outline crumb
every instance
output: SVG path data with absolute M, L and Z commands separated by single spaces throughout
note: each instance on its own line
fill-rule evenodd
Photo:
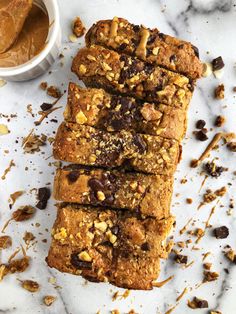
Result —
M 0 264 L 0 281 L 8 274 L 12 274 L 16 272 L 21 272 L 21 273 L 25 271 L 29 266 L 30 259 L 28 256 L 22 257 L 24 258 L 14 260 L 7 264 Z
M 182 178 L 184 179 L 181 179 L 180 183 L 183 184 L 187 183 L 187 179 L 186 178 Z
M 46 145 L 47 136 L 43 134 L 39 135 L 37 135 L 33 133 L 33 130 L 31 130 L 31 131 L 27 137 L 23 138 L 22 145 L 23 148 L 25 153 L 34 154 L 32 153 L 39 152 L 41 147 Z
M 35 208 L 29 205 L 26 205 L 21 207 L 12 213 L 12 219 L 13 219 L 17 222 L 25 221 L 31 219 L 35 213 Z
M 204 263 L 203 266 L 205 270 L 210 270 L 212 265 L 211 263 Z
M 11 194 L 10 195 L 11 206 L 13 206 L 18 198 L 22 196 L 25 192 L 23 191 L 17 191 Z
M 228 237 L 229 233 L 229 229 L 225 226 L 220 226 L 222 227 L 215 228 L 213 231 L 213 233 L 217 240 L 218 239 L 224 239 Z
M 34 237 L 33 233 L 29 232 L 26 231 L 24 235 L 23 239 L 26 244 L 27 245 L 31 244 L 29 243 L 31 242 L 35 239 L 35 235 Z
M 49 296 L 45 296 L 43 299 L 43 301 L 46 306 L 50 306 L 56 301 L 56 297 L 55 296 L 47 295 Z
M 85 34 L 86 30 L 86 29 L 83 24 L 80 18 L 78 17 L 77 16 L 75 20 L 74 20 L 72 24 L 72 28 L 73 34 L 77 37 L 81 37 Z
M 47 94 L 52 97 L 55 98 L 60 98 L 62 95 L 61 91 L 55 86 L 51 86 L 47 88 Z
M 187 305 L 192 309 L 204 308 L 208 308 L 208 301 L 194 297 L 192 301 L 188 300 L 188 301 Z
M 69 38 L 70 42 L 74 43 L 77 42 L 77 36 L 73 34 L 69 35 Z
M 12 246 L 12 240 L 10 236 L 0 236 L 0 250 L 2 249 L 6 249 Z
M 215 90 L 215 98 L 218 99 L 224 99 L 224 96 L 225 88 L 223 84 L 221 84 L 217 86 Z
M 231 248 L 225 252 L 225 256 L 227 259 L 235 264 L 236 264 L 236 254 Z
M 210 311 L 210 313 L 208 314 L 223 314 L 219 311 L 217 311 L 213 310 L 215 311 Z
M 187 198 L 186 201 L 187 204 L 192 204 L 193 202 L 194 201 L 190 198 Z
M 0 136 L 9 134 L 10 132 L 7 126 L 8 125 L 2 124 L 0 124 Z
M 203 282 L 206 283 L 204 282 L 209 282 L 217 280 L 219 278 L 219 274 L 217 272 L 205 271 L 204 272 L 204 277 Z
M 34 281 L 30 280 L 26 280 L 22 281 L 22 288 L 23 288 L 28 291 L 32 293 L 34 293 L 38 291 L 40 287 L 38 283 Z
M 6 175 L 11 171 L 12 167 L 15 167 L 16 166 L 13 160 L 11 160 L 9 165 L 5 170 L 1 178 L 3 180 L 7 179 L 6 178 Z
M 39 87 L 43 90 L 47 90 L 48 84 L 47 82 L 41 82 Z
M 203 72 L 202 76 L 205 77 L 207 77 L 211 75 L 212 73 L 213 68 L 212 70 L 212 64 L 207 62 L 203 64 Z
M 221 127 L 225 124 L 226 120 L 225 117 L 221 116 L 217 116 L 214 124 L 216 127 Z
M 177 253 L 174 259 L 176 263 L 181 264 L 187 264 L 188 260 L 188 257 L 184 255 L 178 254 Z
M 0 88 L 6 85 L 7 83 L 5 80 L 1 79 L 0 80 Z
M 227 145 L 227 147 L 230 151 L 235 152 L 236 152 L 236 142 L 229 142 Z

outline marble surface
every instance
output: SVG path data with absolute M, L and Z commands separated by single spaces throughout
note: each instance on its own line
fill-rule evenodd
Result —
M 18 223 L 11 222 L 6 231 L 13 239 L 13 248 L 0 252 L 1 261 L 5 262 L 11 253 L 23 243 L 22 236 L 26 230 L 33 232 L 37 239 L 36 245 L 27 252 L 32 258 L 31 268 L 25 273 L 8 276 L 0 283 L 0 313 L 20 313 L 94 314 L 99 310 L 104 314 L 118 308 L 121 313 L 128 313 L 132 308 L 138 313 L 149 314 L 164 313 L 176 303 L 176 298 L 187 286 L 189 291 L 180 301 L 173 313 L 179 314 L 192 313 L 191 309 L 186 306 L 187 300 L 195 296 L 209 300 L 209 309 L 197 310 L 193 313 L 205 313 L 216 308 L 224 314 L 236 314 L 236 266 L 231 266 L 224 257 L 222 252 L 225 245 L 229 244 L 235 249 L 236 220 L 234 210 L 231 216 L 227 215 L 230 199 L 235 197 L 235 186 L 236 155 L 228 151 L 225 146 L 220 145 L 219 149 L 212 152 L 210 160 L 214 157 L 218 157 L 217 163 L 229 168 L 219 179 L 208 178 L 201 191 L 200 189 L 204 176 L 200 175 L 201 169 L 190 169 L 189 164 L 190 160 L 199 156 L 208 143 L 196 141 L 192 133 L 197 119 L 204 119 L 207 124 L 209 139 L 218 131 L 213 127 L 215 116 L 224 115 L 228 121 L 221 130 L 228 132 L 236 132 L 236 103 L 232 88 L 236 83 L 236 43 L 235 39 L 236 1 L 228 0 L 128 0 L 69 0 L 59 0 L 63 36 L 62 51 L 66 58 L 57 61 L 51 69 L 52 73 L 27 83 L 8 83 L 0 89 L 0 112 L 6 115 L 17 114 L 17 118 L 12 118 L 9 123 L 5 117 L 0 117 L 0 123 L 8 124 L 11 134 L 0 137 L 0 172 L 1 176 L 12 158 L 16 165 L 8 175 L 5 181 L 0 180 L 0 230 L 11 214 L 8 203 L 9 195 L 18 190 L 26 190 L 25 194 L 18 200 L 13 209 L 25 204 L 36 204 L 35 193 L 29 193 L 31 189 L 40 187 L 53 180 L 54 168 L 47 165 L 54 160 L 51 157 L 51 147 L 49 143 L 43 148 L 41 153 L 32 155 L 24 154 L 21 145 L 23 139 L 33 127 L 37 135 L 43 133 L 50 137 L 59 125 L 48 121 L 53 118 L 58 119 L 58 124 L 62 119 L 62 108 L 54 113 L 38 127 L 34 127 L 34 122 L 38 117 L 39 106 L 44 102 L 51 101 L 39 87 L 40 81 L 47 81 L 52 84 L 60 86 L 63 91 L 70 80 L 78 81 L 70 71 L 71 58 L 79 47 L 83 45 L 83 40 L 69 44 L 70 26 L 73 17 L 79 15 L 88 28 L 97 19 L 111 18 L 116 15 L 124 17 L 135 23 L 159 28 L 163 32 L 171 34 L 193 42 L 200 50 L 201 57 L 205 62 L 221 55 L 226 63 L 223 77 L 219 80 L 212 76 L 201 80 L 198 84 L 190 107 L 188 131 L 183 144 L 183 158 L 176 174 L 172 211 L 176 218 L 176 228 L 173 234 L 175 241 L 184 241 L 192 237 L 185 233 L 180 236 L 179 231 L 191 217 L 196 224 L 189 229 L 203 228 L 212 207 L 216 205 L 215 213 L 210 222 L 215 226 L 227 225 L 231 233 L 226 240 L 216 240 L 212 235 L 212 228 L 207 229 L 205 237 L 197 244 L 193 242 L 182 252 L 189 256 L 189 262 L 194 261 L 193 265 L 185 269 L 170 259 L 162 262 L 162 271 L 159 281 L 174 274 L 174 279 L 163 287 L 149 292 L 131 291 L 130 296 L 123 300 L 112 301 L 112 296 L 115 291 L 125 292 L 108 284 L 94 284 L 77 277 L 60 273 L 47 267 L 45 260 L 49 244 L 41 241 L 46 238 L 50 241 L 50 233 L 45 230 L 51 229 L 55 216 L 54 200 L 50 200 L 48 207 L 43 211 L 38 210 L 35 217 L 28 222 Z M 196 210 L 206 188 L 216 189 L 227 185 L 227 192 L 217 205 L 215 202 Z M 213 264 L 212 269 L 220 273 L 219 280 L 198 286 L 202 281 L 202 255 L 208 251 L 212 254 L 205 260 Z M 39 293 L 32 294 L 22 289 L 17 279 L 32 279 L 40 283 L 41 287 Z M 220 83 L 225 83 L 226 96 L 223 101 L 213 99 L 214 88 Z M 42 297 L 50 294 L 56 296 L 58 300 L 50 307 L 43 306 Z M 34 118 L 26 110 L 27 104 L 32 104 Z M 64 107 L 66 102 L 66 95 L 58 103 Z M 194 202 L 190 205 L 186 204 L 186 198 L 192 198 Z M 56 278 L 56 284 L 49 283 L 49 278 Z M 184 178 L 188 179 L 184 185 L 179 182 Z M 229 268 L 229 274 L 225 273 L 224 268 Z M 194 245 L 200 250 L 192 250 Z

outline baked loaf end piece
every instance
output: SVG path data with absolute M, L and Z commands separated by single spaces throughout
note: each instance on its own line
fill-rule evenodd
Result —
M 185 75 L 194 80 L 201 77 L 203 70 L 203 66 L 199 58 L 199 53 L 197 48 L 190 43 L 164 34 L 157 29 L 149 29 L 142 26 L 131 24 L 126 19 L 114 17 L 113 20 L 100 20 L 91 27 L 86 35 L 86 45 L 96 44 L 124 53 L 135 56 L 152 64 L 159 65 L 168 69 Z
M 101 87 L 108 91 L 136 97 L 146 101 L 161 103 L 185 109 L 187 108 L 191 98 L 193 89 L 193 85 L 187 77 L 147 63 L 140 60 L 99 46 L 93 45 L 92 47 L 80 49 L 73 61 L 72 70 L 87 86 L 94 87 Z
M 114 95 L 107 93 L 102 89 L 91 88 L 85 89 L 73 83 L 70 83 L 68 89 L 68 100 L 66 109 L 64 113 L 65 120 L 72 122 L 91 126 L 111 132 L 125 130 L 133 130 L 139 133 L 143 133 L 151 135 L 159 135 L 166 138 L 174 139 L 181 141 L 185 134 L 187 121 L 187 111 L 182 109 L 177 108 L 161 104 L 143 102 L 134 98 Z
M 125 173 L 120 171 L 89 168 L 82 167 L 75 165 L 71 165 L 57 170 L 54 182 L 54 198 L 59 201 L 82 204 L 108 206 L 115 208 L 125 208 L 131 211 L 139 212 L 143 216 L 153 216 L 159 219 L 171 216 L 169 210 L 171 201 L 173 181 L 172 177 L 148 175 L 137 173 Z
M 47 258 L 47 262 L 50 267 L 54 267 L 60 271 L 80 275 L 89 280 L 98 282 L 103 281 L 110 282 L 120 287 L 147 290 L 152 288 L 152 283 L 157 277 L 159 273 L 159 257 L 167 257 L 168 253 L 165 241 L 168 234 L 173 224 L 173 217 L 160 221 L 150 218 L 144 220 L 135 215 L 131 215 L 121 211 L 115 211 L 70 205 L 65 205 L 58 209 L 57 218 L 52 231 L 52 241 L 50 250 Z
M 143 172 L 155 174 L 172 175 L 175 171 L 181 155 L 181 148 L 178 142 L 174 140 L 166 139 L 156 136 L 140 134 L 135 134 L 125 131 L 111 133 L 99 130 L 89 126 L 63 122 L 58 129 L 53 148 L 53 152 L 54 158 L 61 160 L 89 166 L 96 166 L 113 168 L 126 165 L 132 169 Z

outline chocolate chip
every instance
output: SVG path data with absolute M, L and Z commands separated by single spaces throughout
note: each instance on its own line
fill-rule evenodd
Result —
M 177 60 L 177 56 L 175 55 L 171 55 L 170 58 L 170 63 L 175 63 Z
M 92 268 L 92 262 L 83 261 L 79 259 L 78 254 L 79 253 L 73 253 L 71 256 L 71 264 L 78 269 L 83 270 L 83 269 L 86 270 L 91 270 Z
M 187 264 L 188 260 L 188 257 L 184 255 L 178 254 L 176 254 L 175 258 L 175 262 L 181 264 Z
M 111 227 L 111 231 L 114 235 L 118 235 L 119 231 L 119 226 L 115 225 L 116 226 Z
M 148 242 L 146 242 L 141 245 L 141 250 L 145 251 L 149 251 L 150 250 L 150 246 Z
M 205 127 L 206 123 L 204 120 L 198 120 L 196 123 L 196 128 L 199 129 L 203 129 Z
M 122 51 L 126 49 L 128 45 L 126 43 L 122 43 L 119 47 L 119 50 Z
M 44 103 L 39 107 L 43 110 L 41 111 L 46 111 L 51 109 L 53 106 L 53 104 L 49 103 Z
M 68 179 L 70 183 L 72 183 L 76 182 L 80 175 L 79 171 L 73 170 L 75 171 L 70 171 L 68 175 L 67 176 Z
M 229 229 L 225 226 L 221 226 L 221 227 L 216 228 L 213 230 L 214 236 L 218 239 L 224 239 L 228 237 L 229 233 Z
M 221 70 L 224 66 L 225 65 L 221 56 L 218 57 L 212 60 L 212 62 L 213 72 L 219 70 Z
M 112 205 L 113 204 L 115 199 L 113 195 L 109 195 L 105 197 L 107 198 L 104 200 L 104 204 L 108 205 Z
M 41 188 L 39 188 L 38 191 L 38 196 L 37 196 L 39 201 L 36 206 L 37 208 L 42 210 L 46 208 L 47 206 L 48 199 L 50 198 L 51 194 L 51 192 L 49 188 L 45 187 Z
M 144 154 L 146 150 L 146 144 L 144 140 L 142 139 L 140 135 L 136 134 L 136 136 L 135 134 L 133 138 L 133 142 L 137 147 L 138 149 L 141 154 Z
M 149 45 L 153 44 L 158 36 L 157 34 L 151 34 L 149 37 L 147 44 Z
M 192 45 L 192 48 L 194 52 L 195 56 L 199 58 L 199 50 L 196 46 Z
M 158 37 L 162 40 L 164 40 L 166 36 L 164 33 L 158 33 Z
M 134 32 L 138 32 L 140 30 L 140 26 L 138 25 L 133 25 L 133 28 Z
M 91 189 L 96 192 L 97 191 L 102 191 L 104 188 L 104 186 L 102 182 L 95 178 L 91 178 L 88 182 L 88 184 Z
M 196 139 L 200 141 L 205 141 L 209 138 L 208 137 L 201 129 L 200 131 L 196 132 Z
M 208 308 L 208 301 L 201 299 L 196 298 L 198 297 L 194 297 L 194 300 L 193 300 L 197 306 L 197 308 Z

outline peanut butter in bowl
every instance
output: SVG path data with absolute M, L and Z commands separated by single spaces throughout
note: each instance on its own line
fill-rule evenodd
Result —
M 47 12 L 43 10 L 31 1 L 29 0 L 0 0 L 0 37 L 1 41 L 0 48 L 0 67 L 4 68 L 13 67 L 24 64 L 36 56 L 44 49 L 49 31 L 49 20 Z

